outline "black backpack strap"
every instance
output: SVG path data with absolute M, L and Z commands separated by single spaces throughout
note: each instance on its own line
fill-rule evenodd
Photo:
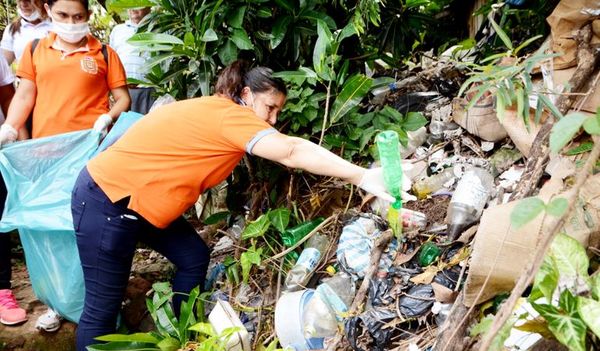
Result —
M 108 50 L 106 45 L 104 44 L 102 44 L 102 46 L 101 50 L 105 61 L 108 67 L 109 60 L 108 57 Z
M 37 38 L 33 40 L 31 46 L 31 51 L 30 49 L 31 56 L 33 56 L 33 52 L 34 54 L 36 48 L 39 43 L 40 40 L 41 39 Z

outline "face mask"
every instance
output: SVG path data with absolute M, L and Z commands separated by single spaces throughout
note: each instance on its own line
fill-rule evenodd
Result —
M 29 16 L 24 14 L 21 10 L 21 9 L 17 7 L 17 11 L 18 15 L 26 21 L 29 22 L 33 22 L 39 19 L 40 17 L 40 13 L 36 8 Z
M 250 92 L 251 96 L 252 105 L 248 105 L 244 100 L 240 98 L 239 100 L 239 104 L 242 106 L 246 106 L 252 108 L 254 108 L 254 96 L 252 91 L 250 89 L 249 94 Z
M 57 22 L 50 16 L 52 20 L 52 27 L 51 31 L 55 32 L 60 38 L 66 42 L 71 43 L 77 43 L 81 41 L 89 32 L 89 26 L 87 22 L 73 24 Z

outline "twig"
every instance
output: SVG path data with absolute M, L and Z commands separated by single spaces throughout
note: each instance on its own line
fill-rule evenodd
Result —
M 317 232 L 320 230 L 332 221 L 337 218 L 338 214 L 339 213 L 335 213 L 329 217 L 322 222 L 303 238 L 293 245 L 287 249 L 265 260 L 265 262 L 271 262 L 283 257 L 300 246 Z
M 494 338 L 510 316 L 516 305 L 518 300 L 534 278 L 542 263 L 547 250 L 550 246 L 557 232 L 562 228 L 568 217 L 573 210 L 576 200 L 583 185 L 588 178 L 600 155 L 600 137 L 593 135 L 594 146 L 581 172 L 576 175 L 575 184 L 567 197 L 568 201 L 568 209 L 559 219 L 551 218 L 551 229 L 548 234 L 542 237 L 533 257 L 520 276 L 508 299 L 504 302 L 500 310 L 496 316 L 490 330 L 483 339 L 481 345 L 480 350 L 488 350 L 491 343 Z
M 318 145 L 320 146 L 321 145 L 323 140 L 329 113 L 329 107 L 331 96 L 331 89 L 332 81 L 330 80 L 327 87 L 327 91 L 325 105 L 325 111 L 323 119 L 321 134 L 320 136 Z
M 370 262 L 364 278 L 358 291 L 348 312 L 348 315 L 356 315 L 363 304 L 363 302 L 366 297 L 371 279 L 377 271 L 379 266 L 379 262 L 382 254 L 394 236 L 391 230 L 388 229 L 381 234 L 376 240 L 370 255 Z M 342 334 L 338 331 L 334 339 L 327 348 L 327 351 L 335 351 L 342 339 Z

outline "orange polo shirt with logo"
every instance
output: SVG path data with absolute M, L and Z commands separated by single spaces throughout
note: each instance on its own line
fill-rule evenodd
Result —
M 88 41 L 86 47 L 78 49 L 73 52 L 66 54 L 53 46 L 57 35 L 51 31 L 47 37 L 40 39 L 32 57 L 30 42 L 26 47 L 17 71 L 17 76 L 32 81 L 36 84 L 37 94 L 33 111 L 33 126 L 32 137 L 36 138 L 91 128 L 96 120 L 100 115 L 109 111 L 109 90 L 126 85 L 126 77 L 124 69 L 118 56 L 112 48 L 107 47 L 108 59 L 108 65 L 102 53 L 102 44 L 91 35 L 87 35 Z
M 136 212 L 156 227 L 165 228 L 196 202 L 201 193 L 223 181 L 230 174 L 246 152 L 251 153 L 253 146 L 261 137 L 278 132 L 255 114 L 252 109 L 238 105 L 226 97 L 210 96 L 175 102 L 156 109 L 134 124 L 117 142 L 88 163 L 87 168 L 91 176 L 112 202 L 116 202 L 130 195 L 128 207 Z

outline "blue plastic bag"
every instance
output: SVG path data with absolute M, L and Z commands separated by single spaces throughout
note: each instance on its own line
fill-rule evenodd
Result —
M 26 262 L 33 289 L 38 298 L 68 320 L 78 322 L 83 308 L 84 292 L 84 280 L 78 252 L 70 207 L 72 189 L 78 175 L 89 159 L 112 144 L 136 121 L 143 115 L 130 112 L 122 114 L 107 136 L 99 146 L 100 134 L 92 130 L 80 131 L 15 143 L 3 147 L 0 151 L 0 170 L 7 187 L 8 194 L 0 226 L 0 233 L 18 229 L 25 254 Z

